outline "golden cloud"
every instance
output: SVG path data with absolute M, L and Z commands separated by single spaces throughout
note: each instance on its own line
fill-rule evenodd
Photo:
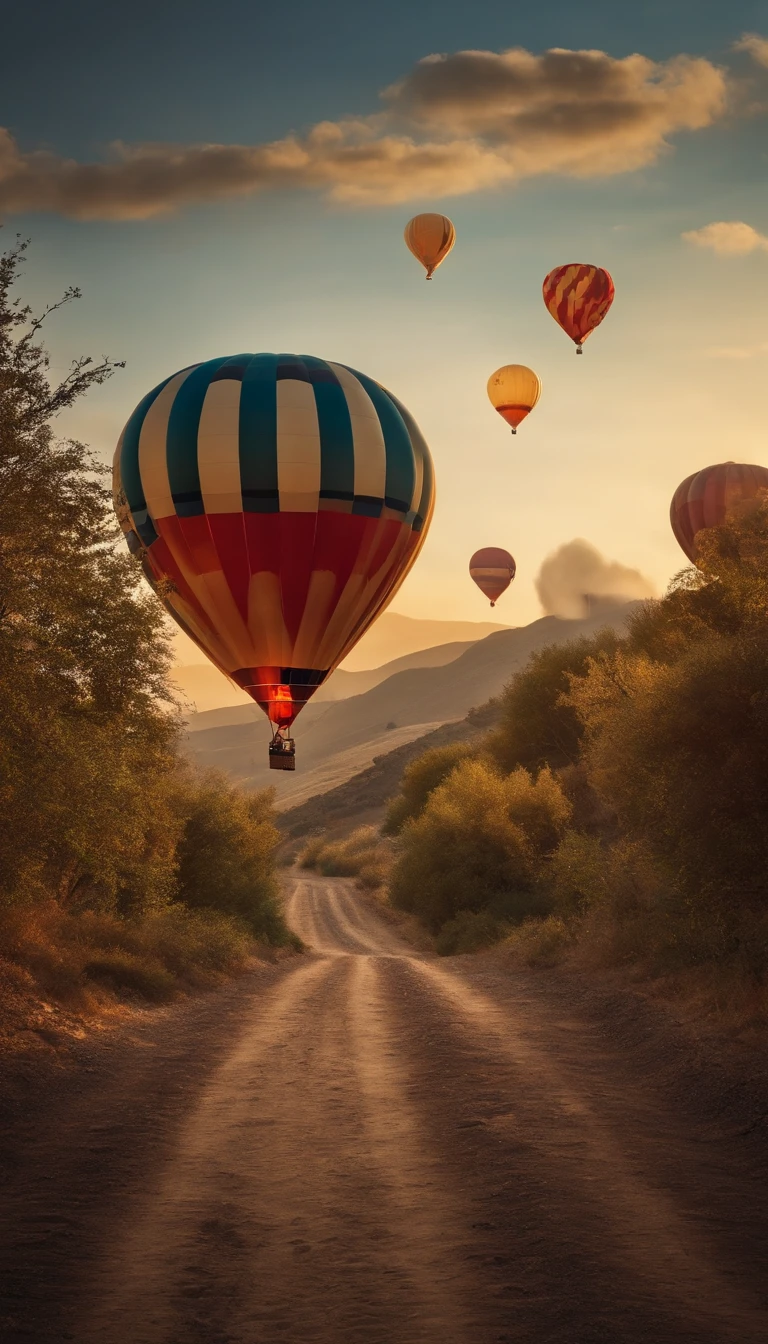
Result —
M 584 177 L 621 173 L 654 163 L 677 131 L 696 130 L 712 124 L 725 110 L 728 89 L 725 73 L 707 60 L 681 56 L 659 64 L 637 54 L 617 60 L 602 52 L 553 50 L 539 55 L 516 49 L 501 53 L 470 51 L 426 58 L 384 94 L 385 111 L 374 116 L 318 124 L 308 133 L 257 145 L 114 145 L 106 162 L 82 163 L 47 152 L 22 153 L 8 132 L 0 129 L 0 213 L 46 211 L 81 219 L 146 219 L 195 204 L 277 189 L 319 191 L 337 201 L 355 204 L 390 204 L 478 192 L 544 174 Z
M 744 52 L 751 56 L 759 65 L 768 68 L 768 39 L 753 33 L 746 33 L 732 46 L 735 51 Z
M 688 231 L 682 234 L 683 239 L 699 247 L 710 249 L 720 255 L 727 256 L 746 255 L 756 251 L 768 251 L 768 236 L 762 234 L 743 221 L 722 221 L 711 223 L 696 230 Z

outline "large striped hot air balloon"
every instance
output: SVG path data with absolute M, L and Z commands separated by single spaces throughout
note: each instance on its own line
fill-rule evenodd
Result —
M 409 221 L 404 230 L 404 239 L 410 251 L 426 269 L 426 279 L 430 280 L 434 272 L 454 246 L 456 236 L 454 226 L 448 217 L 435 213 L 425 213 L 416 216 Z
M 670 508 L 670 521 L 676 539 L 689 560 L 695 564 L 697 559 L 696 537 L 701 530 L 721 526 L 731 514 L 744 510 L 757 497 L 758 492 L 768 490 L 768 467 L 727 462 L 702 469 L 685 479 L 675 491 Z
M 582 353 L 583 343 L 591 332 L 602 322 L 612 304 L 615 290 L 612 278 L 606 270 L 589 264 L 571 263 L 556 268 L 548 274 L 543 283 L 543 295 L 546 306 L 553 318 L 576 344 L 578 354 Z
M 141 555 L 145 575 L 177 622 L 220 670 L 251 695 L 275 725 L 269 763 L 277 768 L 294 768 L 290 727 L 299 711 L 387 605 L 413 564 L 425 538 L 434 505 L 434 472 L 427 444 L 408 410 L 376 381 L 345 366 L 309 356 L 240 354 L 195 364 L 165 379 L 138 404 L 119 439 L 114 461 L 114 505 L 131 550 Z
M 489 600 L 493 608 L 497 600 L 507 589 L 516 575 L 516 563 L 510 553 L 503 549 L 494 547 L 486 547 L 475 552 L 469 563 L 469 572 L 472 579 Z

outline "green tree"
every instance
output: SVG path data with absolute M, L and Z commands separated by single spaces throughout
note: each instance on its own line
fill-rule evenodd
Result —
M 465 743 L 460 742 L 429 749 L 408 765 L 403 774 L 399 793 L 390 803 L 382 830 L 385 835 L 397 835 L 408 820 L 414 819 L 421 815 L 431 794 L 451 773 L 458 764 L 469 756 L 477 753 L 477 748 Z
M 435 933 L 463 912 L 477 914 L 486 911 L 498 919 L 517 921 L 542 908 L 536 881 L 543 856 L 555 847 L 570 817 L 570 807 L 558 784 L 547 769 L 535 780 L 522 768 L 509 777 L 502 776 L 483 760 L 465 760 L 432 792 L 421 815 L 405 826 L 390 888 L 394 904 L 419 916 Z
M 607 629 L 591 637 L 583 637 L 564 644 L 549 646 L 533 654 L 524 668 L 514 676 L 500 697 L 500 723 L 487 740 L 489 750 L 502 769 L 509 772 L 519 766 L 534 770 L 546 765 L 558 767 L 574 763 L 580 754 L 582 726 L 575 709 L 562 699 L 569 687 L 569 675 L 583 673 L 589 659 L 613 652 L 621 641 L 614 631 Z
M 115 371 L 115 362 L 77 359 L 63 380 L 52 384 L 41 329 L 54 312 L 80 296 L 73 289 L 39 317 L 12 295 L 26 249 L 20 243 L 0 258 L 0 806 L 4 822 L 0 836 L 0 898 L 8 900 L 46 890 L 66 902 L 84 900 L 139 908 L 165 898 L 172 887 L 173 858 L 163 835 L 165 811 L 160 799 L 162 780 L 175 770 L 177 728 L 167 681 L 170 653 L 161 607 L 140 585 L 140 567 L 120 546 L 101 464 L 79 443 L 55 436 L 55 417 Z
M 178 898 L 192 909 L 213 909 L 242 919 L 256 936 L 269 943 L 280 944 L 287 941 L 286 929 L 280 912 L 274 868 L 274 852 L 280 838 L 274 822 L 273 790 L 250 795 L 230 784 L 222 774 L 212 771 L 199 779 L 193 777 L 181 792 L 179 803 L 183 821 L 183 830 L 177 847 L 178 867 Z

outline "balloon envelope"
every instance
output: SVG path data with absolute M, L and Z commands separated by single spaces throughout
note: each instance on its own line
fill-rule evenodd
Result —
M 388 604 L 411 567 L 425 539 L 434 504 L 434 469 L 426 442 L 406 408 L 374 380 L 343 365 L 308 356 L 241 354 L 196 364 L 165 379 L 140 402 L 121 435 L 114 459 L 114 505 L 130 549 L 141 556 L 145 575 L 173 617 L 219 669 L 250 694 L 275 725 L 289 726 L 305 703 Z
M 543 285 L 543 295 L 546 306 L 553 318 L 576 344 L 579 354 L 586 338 L 604 319 L 613 301 L 615 291 L 612 278 L 606 270 L 588 264 L 572 263 L 555 268 L 545 279 Z
M 455 229 L 450 219 L 441 214 L 425 213 L 416 216 L 409 221 L 404 230 L 405 242 L 411 252 L 427 270 L 426 278 L 430 280 L 434 272 L 455 245 Z
M 704 468 L 685 479 L 675 491 L 670 508 L 670 521 L 676 539 L 689 560 L 696 564 L 696 538 L 699 531 L 723 525 L 729 515 L 742 509 L 755 499 L 759 491 L 768 489 L 768 469 L 761 466 L 729 462 Z
M 471 577 L 483 593 L 490 599 L 492 607 L 514 579 L 516 571 L 516 563 L 510 553 L 500 548 L 488 547 L 478 550 L 472 557 L 469 564 L 469 572 Z
M 493 406 L 515 433 L 519 425 L 537 403 L 541 392 L 541 382 L 537 374 L 527 366 L 512 364 L 500 368 L 490 377 L 487 386 L 488 396 Z

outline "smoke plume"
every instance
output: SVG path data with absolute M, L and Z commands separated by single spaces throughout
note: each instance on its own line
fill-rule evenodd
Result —
M 575 539 L 562 545 L 544 560 L 535 582 L 538 595 L 545 614 L 569 618 L 581 618 L 587 615 L 595 599 L 625 600 L 644 599 L 655 595 L 654 585 L 637 570 L 607 559 L 590 543 L 582 539 Z

